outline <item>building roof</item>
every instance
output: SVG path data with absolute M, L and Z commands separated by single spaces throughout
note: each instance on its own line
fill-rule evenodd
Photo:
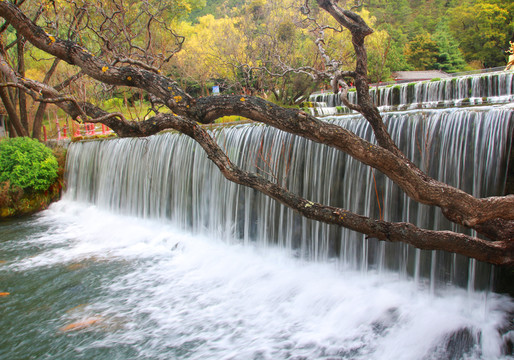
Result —
M 437 70 L 427 70 L 425 71 L 401 71 L 393 72 L 392 76 L 396 80 L 430 80 L 436 78 L 447 78 L 451 76 L 443 71 Z

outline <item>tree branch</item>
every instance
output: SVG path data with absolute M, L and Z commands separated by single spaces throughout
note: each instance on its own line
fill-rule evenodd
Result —
M 344 105 L 350 109 L 359 112 L 363 111 L 362 107 L 356 104 L 354 104 L 349 101 L 347 96 L 348 92 L 348 86 L 344 80 L 344 77 L 348 76 L 355 77 L 355 72 L 347 71 L 348 72 L 343 72 L 337 71 L 331 81 L 332 86 L 334 94 L 337 94 L 339 91 L 339 87 L 341 87 L 341 91 L 340 98 Z
M 94 56 L 86 49 L 70 41 L 65 41 L 46 33 L 29 19 L 15 6 L 7 2 L 0 2 L 0 15 L 9 21 L 14 28 L 36 47 L 65 61 L 70 64 L 79 66 L 86 74 L 99 81 L 107 84 L 143 88 L 152 94 L 162 99 L 167 106 L 179 114 L 187 114 L 189 108 L 194 104 L 194 100 L 171 80 L 147 70 L 128 67 L 112 67 L 104 61 Z
M 191 137 L 199 143 L 226 178 L 230 181 L 253 188 L 267 195 L 298 212 L 303 216 L 327 223 L 337 225 L 366 234 L 371 237 L 394 242 L 406 242 L 418 248 L 429 250 L 443 250 L 460 253 L 487 262 L 504 265 L 514 265 L 514 252 L 513 244 L 508 241 L 492 242 L 446 231 L 423 230 L 409 223 L 395 223 L 371 219 L 340 208 L 328 206 L 312 202 L 289 191 L 277 184 L 265 179 L 259 175 L 244 171 L 232 163 L 216 142 L 206 131 L 195 123 L 186 121 L 178 123 L 175 129 Z
M 148 136 L 165 129 L 175 129 L 191 137 L 198 142 L 227 179 L 253 188 L 270 196 L 309 218 L 346 227 L 383 240 L 406 242 L 423 249 L 440 249 L 457 252 L 485 261 L 501 264 L 514 264 L 514 195 L 480 199 L 428 177 L 400 152 L 388 134 L 378 111 L 370 99 L 367 75 L 367 59 L 363 39 L 373 32 L 357 14 L 341 9 L 334 1 L 318 0 L 319 5 L 335 17 L 340 24 L 350 29 L 357 58 L 355 71 L 335 73 L 333 86 L 342 85 L 343 102 L 346 97 L 347 88 L 342 77 L 349 76 L 354 77 L 357 90 L 358 104 L 349 104 L 356 110 L 361 112 L 373 127 L 378 145 L 373 144 L 334 124 L 326 123 L 298 109 L 286 109 L 256 97 L 244 96 L 213 96 L 194 100 L 172 80 L 150 70 L 128 66 L 115 67 L 95 57 L 82 47 L 70 41 L 64 41 L 46 33 L 22 14 L 16 7 L 7 2 L 0 2 L 0 14 L 33 45 L 71 64 L 79 66 L 84 73 L 106 84 L 133 87 L 145 90 L 172 110 L 171 114 L 159 113 L 151 118 L 140 122 L 128 121 L 119 114 L 110 114 L 91 104 L 78 102 L 72 98 L 61 96 L 57 90 L 46 85 L 18 77 L 13 71 L 2 66 L 5 62 L 0 61 L 0 69 L 14 86 L 21 86 L 33 94 L 41 94 L 46 101 L 53 101 L 70 113 L 92 122 L 103 122 L 121 136 Z M 451 221 L 473 228 L 495 241 L 488 241 L 453 232 L 424 230 L 410 224 L 374 220 L 337 208 L 311 202 L 258 175 L 242 171 L 232 163 L 206 131 L 197 122 L 209 124 L 221 116 L 239 115 L 335 148 L 384 173 L 414 200 L 424 204 L 438 206 Z

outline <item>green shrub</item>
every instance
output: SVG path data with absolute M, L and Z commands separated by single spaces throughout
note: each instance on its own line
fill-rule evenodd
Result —
M 14 138 L 0 141 L 0 182 L 10 182 L 11 187 L 17 187 L 28 190 L 42 191 L 48 189 L 57 178 L 58 163 L 51 150 L 41 143 L 36 140 L 28 138 Z

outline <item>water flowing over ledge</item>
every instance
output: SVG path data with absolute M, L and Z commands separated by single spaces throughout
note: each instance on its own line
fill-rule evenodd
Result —
M 494 104 L 508 103 L 514 101 L 514 71 L 500 72 L 465 76 L 432 81 L 424 81 L 376 87 L 370 88 L 370 94 L 381 111 L 404 110 L 423 108 L 442 108 L 467 105 Z M 338 95 L 329 92 L 312 94 L 309 99 L 311 105 L 310 110 L 313 115 L 320 116 L 333 115 L 337 113 L 350 113 L 351 111 L 342 104 Z M 357 103 L 357 92 L 348 92 L 348 98 L 351 103 Z
M 226 181 L 196 144 L 186 136 L 169 133 L 145 139 L 123 139 L 101 142 L 76 143 L 70 147 L 68 155 L 68 191 L 65 198 L 94 204 L 111 211 L 143 218 L 168 219 L 181 228 L 200 234 L 216 234 L 221 237 L 265 244 L 278 244 L 306 259 L 323 260 L 335 257 L 345 266 L 364 271 L 396 270 L 404 277 L 411 276 L 433 288 L 449 283 L 483 289 L 490 286 L 491 268 L 449 253 L 416 250 L 406 245 L 365 240 L 362 235 L 340 228 L 308 220 L 297 215 L 283 206 L 253 190 Z M 261 125 L 244 125 L 215 130 L 216 137 L 234 162 L 244 168 L 254 170 L 283 183 L 291 190 L 313 201 L 339 206 L 369 216 L 395 221 L 410 221 L 422 227 L 452 230 L 453 226 L 441 215 L 439 210 L 412 202 L 379 173 L 332 149 Z M 503 194 L 509 152 L 514 127 L 512 110 L 506 108 L 482 107 L 483 108 L 412 111 L 386 114 L 385 120 L 394 139 L 405 154 L 433 177 L 480 197 Z M 371 128 L 359 116 L 346 116 L 331 119 L 365 138 L 372 140 Z
M 185 135 L 168 133 L 148 138 L 84 142 L 71 144 L 68 154 L 67 175 L 68 189 L 63 199 L 36 217 L 0 224 L 0 291 L 9 295 L 0 298 L 0 359 L 94 359 L 263 360 L 310 359 L 375 360 L 506 359 L 514 339 L 512 332 L 513 299 L 476 288 L 489 290 L 494 273 L 489 266 L 447 253 L 420 251 L 401 244 L 380 243 L 349 231 L 304 219 L 266 197 L 224 180 L 199 147 Z M 388 219 L 407 219 L 427 227 L 452 228 L 437 210 L 411 202 L 383 176 L 336 151 L 261 125 L 241 125 L 212 130 L 233 161 L 278 181 L 311 200 L 340 206 L 372 216 Z M 482 107 L 470 109 L 416 110 L 385 115 L 389 130 L 404 152 L 431 175 L 479 196 L 502 194 L 514 127 L 513 109 L 498 107 Z M 359 116 L 324 118 L 337 123 L 372 141 L 371 129 Z

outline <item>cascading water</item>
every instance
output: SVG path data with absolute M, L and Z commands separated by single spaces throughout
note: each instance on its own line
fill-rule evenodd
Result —
M 372 87 L 370 93 L 376 105 L 383 111 L 423 108 L 446 107 L 469 105 L 500 103 L 506 103 L 514 101 L 514 71 L 481 74 L 430 81 L 406 83 L 393 85 Z M 337 113 L 346 113 L 350 110 L 342 105 L 339 95 L 328 92 L 314 94 L 310 96 L 311 105 L 310 110 L 315 115 L 331 115 Z M 348 92 L 349 102 L 357 103 L 357 92 Z
M 35 218 L 0 224 L 0 359 L 237 359 L 347 359 L 366 360 L 507 359 L 506 349 L 514 340 L 511 329 L 514 304 L 510 297 L 489 292 L 493 271 L 489 266 L 444 252 L 420 251 L 405 245 L 379 242 L 347 230 L 307 220 L 259 193 L 224 180 L 198 145 L 184 135 L 168 133 L 148 138 L 73 143 L 68 150 L 67 191 L 62 200 Z M 218 141 L 236 164 L 262 174 L 311 200 L 342 207 L 374 218 L 409 221 L 428 228 L 455 229 L 436 209 L 413 203 L 381 174 L 332 149 L 261 125 L 241 125 L 212 130 Z M 504 190 L 507 164 L 514 128 L 513 108 L 497 106 L 462 109 L 413 110 L 383 115 L 390 132 L 404 153 L 430 175 L 478 196 L 501 194 Z M 356 115 L 325 118 L 373 141 L 369 125 Z
M 344 229 L 308 220 L 254 190 L 239 186 L 225 180 L 198 145 L 186 136 L 169 133 L 145 139 L 122 139 L 105 142 L 88 142 L 71 145 L 68 155 L 68 199 L 92 203 L 109 210 L 145 218 L 169 219 L 182 228 L 198 233 L 217 233 L 221 237 L 272 244 L 276 243 L 309 259 L 324 260 L 338 256 L 344 265 L 360 269 L 395 270 L 404 276 L 412 275 L 419 279 L 429 279 L 430 285 L 452 283 L 464 286 L 470 281 L 480 288 L 487 288 L 491 275 L 486 264 L 474 280 L 468 277 L 468 259 L 446 253 L 414 250 L 409 245 L 385 243 L 364 239 L 363 235 Z M 261 125 L 243 125 L 215 130 L 215 136 L 234 162 L 244 168 L 259 172 L 282 183 L 290 190 L 312 201 L 337 206 L 368 216 L 394 221 L 409 221 L 426 228 L 459 230 L 442 216 L 438 209 L 418 204 L 410 200 L 392 183 L 378 173 L 335 150 Z M 511 109 L 483 107 L 474 109 L 428 110 L 386 114 L 385 119 L 392 136 L 403 152 L 431 176 L 480 197 L 503 194 L 510 143 L 514 127 Z M 357 115 L 327 120 L 336 122 L 364 138 L 372 140 L 371 127 Z

